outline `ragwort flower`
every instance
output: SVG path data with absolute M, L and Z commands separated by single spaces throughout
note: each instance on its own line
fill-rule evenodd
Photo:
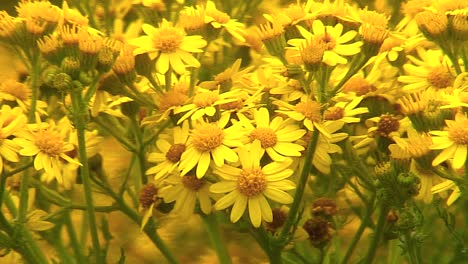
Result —
M 128 43 L 137 47 L 134 51 L 134 55 L 148 53 L 151 59 L 157 58 L 156 67 L 158 71 L 163 74 L 167 72 L 170 66 L 177 74 L 184 74 L 186 66 L 193 67 L 200 67 L 200 62 L 190 53 L 198 53 L 203 51 L 202 48 L 206 46 L 207 42 L 200 35 L 191 36 L 187 36 L 184 30 L 173 26 L 170 22 L 163 20 L 163 21 L 158 29 L 148 24 L 143 24 L 142 29 L 147 35 L 128 41 Z
M 270 114 L 266 108 L 261 108 L 255 112 L 254 115 L 255 125 L 251 124 L 244 115 L 238 114 L 239 118 L 247 128 L 250 131 L 248 136 L 249 136 L 251 142 L 260 141 L 263 154 L 265 150 L 272 160 L 277 161 L 283 161 L 286 157 L 297 156 L 295 157 L 301 156 L 301 151 L 303 151 L 304 147 L 294 142 L 301 138 L 306 132 L 305 130 L 301 129 L 295 124 L 278 116 L 275 117 L 270 120 Z
M 178 214 L 184 218 L 188 218 L 194 211 L 198 199 L 201 211 L 205 214 L 210 214 L 212 208 L 211 199 L 212 193 L 210 193 L 209 188 L 212 185 L 205 179 L 200 179 L 193 175 L 180 176 L 179 174 L 171 174 L 162 184 L 166 186 L 161 187 L 159 193 L 166 203 L 170 203 L 176 201 L 172 213 Z
M 293 170 L 289 168 L 292 163 L 292 159 L 286 159 L 282 162 L 273 162 L 261 167 L 260 162 L 263 152 L 259 141 L 255 141 L 251 146 L 249 151 L 245 148 L 241 149 L 239 153 L 241 168 L 225 165 L 219 168 L 214 168 L 214 172 L 222 178 L 222 181 L 214 184 L 210 187 L 210 191 L 214 193 L 228 193 L 217 201 L 214 206 L 216 210 L 222 210 L 232 205 L 230 220 L 235 223 L 241 218 L 248 205 L 249 214 L 251 222 L 254 227 L 259 227 L 262 220 L 271 223 L 273 219 L 272 210 L 267 198 L 281 204 L 292 204 L 293 198 L 286 192 L 295 188 L 294 182 L 286 179 L 293 174 Z
M 465 163 L 467 158 L 468 142 L 468 120 L 466 116 L 460 113 L 455 116 L 455 120 L 446 120 L 447 129 L 443 131 L 431 131 L 433 145 L 429 148 L 443 150 L 433 161 L 432 165 L 434 166 L 438 165 L 446 160 L 453 159 L 453 168 L 457 169 L 462 168 Z
M 11 162 L 18 162 L 19 158 L 17 153 L 19 149 L 19 147 L 10 137 L 19 131 L 25 126 L 27 119 L 20 108 L 17 107 L 12 109 L 7 105 L 2 105 L 0 112 L 0 174 L 3 170 L 4 164 L 3 158 L 4 159 Z
M 244 137 L 245 133 L 243 128 L 238 124 L 225 128 L 229 120 L 229 116 L 225 115 L 217 122 L 213 123 L 199 122 L 191 132 L 188 142 L 187 148 L 182 155 L 179 167 L 182 171 L 181 175 L 185 175 L 191 170 L 196 167 L 196 176 L 201 179 L 206 173 L 213 159 L 214 164 L 219 167 L 223 165 L 225 160 L 231 162 L 238 162 L 238 154 L 230 147 L 240 147 L 245 143 Z
M 44 169 L 45 173 L 52 176 L 57 180 L 59 184 L 63 184 L 64 180 L 61 170 L 64 161 L 76 164 L 81 164 L 69 156 L 68 153 L 74 150 L 75 147 L 71 143 L 63 141 L 63 136 L 60 132 L 56 130 L 54 126 L 46 123 L 29 124 L 29 130 L 14 140 L 21 148 L 19 154 L 23 156 L 35 156 L 34 161 L 34 167 L 37 171 Z
M 167 139 L 161 136 L 159 138 L 156 142 L 156 144 L 158 151 L 152 152 L 149 154 L 148 159 L 149 162 L 153 162 L 157 164 L 147 170 L 146 174 L 149 175 L 155 174 L 154 178 L 156 182 L 176 169 L 180 162 L 182 155 L 186 149 L 186 145 L 189 133 L 189 127 L 188 122 L 184 122 L 181 126 L 174 127 L 170 132 L 172 135 L 172 139 Z
M 343 25 L 339 23 L 334 26 L 325 26 L 321 20 L 315 20 L 312 26 L 313 34 L 302 27 L 298 26 L 300 32 L 304 39 L 292 39 L 288 41 L 288 44 L 292 45 L 294 49 L 298 50 L 307 45 L 307 42 L 315 37 L 316 40 L 320 40 L 324 42 L 326 47 L 322 61 L 330 66 L 335 66 L 338 64 L 347 64 L 347 59 L 343 57 L 358 54 L 363 43 L 359 41 L 349 44 L 344 44 L 356 38 L 357 32 L 353 30 L 348 31 L 342 35 L 343 31 Z

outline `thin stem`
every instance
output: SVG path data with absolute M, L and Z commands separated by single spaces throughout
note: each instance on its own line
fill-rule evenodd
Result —
M 153 243 L 160 251 L 166 258 L 169 263 L 174 264 L 178 264 L 177 260 L 161 238 L 160 237 L 157 232 L 156 226 L 153 220 L 150 219 L 143 230 Z M 127 205 L 125 201 L 113 191 L 110 187 L 106 186 L 101 182 L 95 180 L 95 183 L 114 199 L 119 206 L 121 211 L 136 223 L 140 226 L 142 218 L 131 208 Z
M 379 214 L 378 218 L 377 225 L 374 231 L 372 240 L 371 241 L 366 255 L 363 262 L 364 263 L 368 264 L 373 263 L 372 262 L 374 258 L 383 233 L 386 220 L 388 211 L 387 207 L 384 205 L 380 205 L 379 210 Z
M 103 257 L 103 253 L 100 248 L 99 240 L 93 201 L 92 188 L 89 171 L 89 167 L 86 149 L 86 142 L 85 133 L 86 123 L 87 107 L 82 100 L 81 91 L 72 91 L 72 101 L 74 120 L 74 124 L 77 131 L 79 155 L 80 161 L 82 165 L 80 173 L 83 183 L 86 206 L 88 206 L 87 215 L 92 241 L 93 247 L 96 257 L 96 263 L 105 263 Z
M 125 138 L 121 136 L 123 135 L 118 132 L 120 131 L 114 131 L 116 130 L 109 127 L 108 126 L 108 125 L 99 118 L 97 118 L 93 119 L 93 121 L 100 126 L 99 127 L 103 129 L 110 134 L 115 138 L 130 151 L 133 152 L 137 151 L 136 150 L 135 147 Z
M 219 225 L 215 214 L 206 215 L 202 214 L 200 219 L 202 219 L 211 242 L 212 246 L 215 250 L 219 259 L 219 263 L 223 264 L 227 264 L 232 263 L 231 259 L 223 241 L 221 237 Z
M 64 219 L 68 235 L 69 235 L 71 245 L 75 254 L 75 258 L 76 258 L 78 263 L 86 263 L 86 261 L 83 254 L 83 250 L 79 242 L 74 228 L 71 219 L 70 212 L 67 210 L 65 213 Z
M 136 191 L 138 194 L 141 188 L 141 184 L 146 184 L 147 182 L 146 171 L 146 167 L 145 160 L 146 162 L 145 151 L 145 146 L 143 140 L 143 136 L 141 132 L 141 129 L 135 116 L 131 116 L 131 122 L 137 144 L 137 148 L 135 152 L 133 153 L 135 154 L 138 161 L 138 165 L 140 173 L 135 175 L 135 183 Z
M 301 172 L 300 178 L 295 192 L 293 204 L 291 205 L 289 213 L 284 225 L 279 236 L 277 240 L 280 248 L 277 250 L 280 250 L 286 245 L 289 240 L 291 227 L 297 222 L 296 219 L 300 206 L 307 182 L 312 164 L 312 160 L 318 140 L 319 134 L 319 130 L 315 129 L 312 136 L 311 140 L 309 143 L 305 157 L 305 162 Z
M 368 211 L 362 221 L 348 248 L 341 262 L 343 264 L 349 263 L 349 260 L 352 255 L 354 250 L 362 235 L 366 227 L 368 226 L 370 219 L 371 213 L 372 215 L 371 205 L 367 204 Z M 374 198 L 370 199 L 372 201 L 373 199 Z
M 414 245 L 413 240 L 409 231 L 406 231 L 404 235 L 404 239 L 406 244 L 410 262 L 410 264 L 419 264 L 420 262 L 418 258 L 417 247 Z

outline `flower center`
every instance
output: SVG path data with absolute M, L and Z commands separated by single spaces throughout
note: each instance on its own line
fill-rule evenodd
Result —
M 324 42 L 325 46 L 325 50 L 333 50 L 335 48 L 336 44 L 336 40 L 327 32 L 323 33 L 325 34 L 319 35 L 319 37 L 318 38 Z
M 324 119 L 327 120 L 338 120 L 344 117 L 344 108 L 335 106 L 327 109 L 324 115 Z
M 180 106 L 182 105 L 188 100 L 188 96 L 182 93 L 177 91 L 172 90 L 167 92 L 160 98 L 158 106 L 160 110 L 164 112 L 165 111 L 172 107 L 176 106 Z
M 186 149 L 186 146 L 183 144 L 175 144 L 170 147 L 166 154 L 166 159 L 174 163 L 179 162 L 182 154 Z
M 302 47 L 300 51 L 301 57 L 304 63 L 307 64 L 316 64 L 321 62 L 323 58 L 324 53 L 328 48 L 327 44 L 324 41 L 313 39 L 312 40 Z
M 184 186 L 189 189 L 195 191 L 197 191 L 203 187 L 205 183 L 205 181 L 197 178 L 196 176 L 190 175 L 185 175 L 187 176 L 183 176 L 181 180 Z
M 223 130 L 216 125 L 212 124 L 204 124 L 194 130 L 192 137 L 193 143 L 196 149 L 202 152 L 208 152 L 222 145 L 223 141 L 225 135 Z
M 398 119 L 392 116 L 388 115 L 385 115 L 381 117 L 379 122 L 377 131 L 379 131 L 382 136 L 387 136 L 392 132 L 398 131 L 400 125 Z
M 457 120 L 456 122 L 449 124 L 448 130 L 448 134 L 449 138 L 459 145 L 468 145 L 468 119 L 465 118 L 461 120 Z
M 238 99 L 238 100 L 231 102 L 220 105 L 220 108 L 224 110 L 236 110 L 242 109 L 243 105 L 244 105 L 244 101 L 242 99 Z
M 57 156 L 62 153 L 63 140 L 62 140 L 61 136 L 58 132 L 45 129 L 47 130 L 40 130 L 37 132 L 35 132 L 35 143 L 38 148 L 50 156 Z
M 445 88 L 452 85 L 453 83 L 453 77 L 447 69 L 448 68 L 442 67 L 444 66 L 440 66 L 432 69 L 432 71 L 428 74 L 427 79 L 430 84 L 435 87 L 441 89 L 441 88 Z
M 194 96 L 193 103 L 198 107 L 204 107 L 211 106 L 219 99 L 219 95 L 217 91 L 209 91 L 201 93 L 200 93 Z
M 150 208 L 152 204 L 156 201 L 157 195 L 157 189 L 154 184 L 150 183 L 143 187 L 141 190 L 139 198 L 139 201 L 142 207 L 146 209 Z
M 302 114 L 308 119 L 314 122 L 318 122 L 321 120 L 320 107 L 320 103 L 319 103 L 315 101 L 310 101 L 306 102 L 302 102 L 298 103 L 295 107 L 296 111 Z
M 376 90 L 377 89 L 373 85 L 369 84 L 367 80 L 360 76 L 356 76 L 347 81 L 343 87 L 343 92 L 354 92 L 358 96 L 364 95 L 368 93 Z
M 266 188 L 266 179 L 261 169 L 257 168 L 251 169 L 243 169 L 238 179 L 238 188 L 239 192 L 248 197 L 254 197 L 262 193 Z
M 165 53 L 170 53 L 175 52 L 182 42 L 184 37 L 184 32 L 176 28 L 172 27 L 165 27 L 167 28 L 163 28 L 157 29 L 158 33 L 153 39 L 154 47 L 160 50 Z
M 252 142 L 256 139 L 260 141 L 261 143 L 262 148 L 266 148 L 273 147 L 277 142 L 277 136 L 274 131 L 270 128 L 257 128 L 253 130 L 249 136 Z

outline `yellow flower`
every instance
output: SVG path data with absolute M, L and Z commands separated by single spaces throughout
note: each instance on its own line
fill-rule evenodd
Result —
M 239 113 L 238 115 L 240 120 L 249 132 L 249 137 L 251 142 L 259 141 L 261 145 L 262 153 L 266 152 L 273 161 L 282 161 L 286 159 L 284 158 L 294 156 L 299 157 L 304 149 L 304 147 L 298 144 L 293 143 L 305 135 L 306 131 L 300 128 L 290 120 L 285 120 L 278 115 L 270 120 L 270 114 L 266 108 L 261 108 L 254 112 L 254 125 L 243 115 Z
M 449 206 L 453 204 L 461 195 L 461 191 L 459 187 L 454 182 L 450 180 L 447 180 L 445 181 L 434 186 L 433 186 L 431 190 L 433 194 L 434 194 L 449 190 L 453 190 L 451 194 L 445 203 Z
M 324 120 L 338 120 L 342 121 L 346 123 L 355 123 L 360 122 L 360 118 L 354 116 L 370 112 L 366 107 L 357 107 L 362 101 L 363 97 L 355 97 L 352 101 L 348 102 L 339 102 L 332 106 L 326 109 L 324 113 Z
M 455 116 L 455 120 L 446 120 L 446 130 L 442 131 L 431 131 L 430 134 L 434 136 L 432 138 L 433 144 L 430 148 L 438 150 L 444 150 L 433 160 L 432 165 L 436 166 L 449 159 L 453 159 L 453 167 L 457 169 L 461 168 L 465 164 L 467 156 L 468 140 L 468 120 L 466 116 L 460 113 Z
M 179 124 L 185 120 L 190 117 L 192 120 L 196 120 L 206 116 L 209 117 L 214 117 L 217 111 L 217 106 L 228 103 L 234 102 L 238 100 L 237 91 L 232 91 L 221 93 L 218 90 L 212 91 L 200 88 L 197 91 L 197 93 L 193 98 L 193 102 L 176 108 L 173 113 L 176 114 L 187 112 L 181 117 L 180 117 L 177 123 Z
M 175 170 L 178 166 L 180 162 L 182 154 L 185 152 L 186 148 L 187 141 L 189 134 L 189 126 L 188 122 L 184 122 L 181 127 L 175 127 L 167 132 L 168 138 L 166 138 L 162 134 L 156 142 L 157 151 L 149 153 L 148 157 L 148 161 L 155 163 L 158 165 L 149 168 L 145 174 L 149 175 L 155 174 L 154 178 L 157 183 L 161 178 L 162 178 Z
M 7 105 L 2 105 L 0 112 L 0 173 L 3 172 L 4 163 L 3 159 L 12 162 L 18 162 L 19 158 L 17 153 L 19 149 L 19 147 L 10 137 L 23 129 L 26 123 L 27 119 L 20 108 L 17 107 L 12 109 Z
M 225 160 L 231 162 L 238 162 L 238 154 L 230 148 L 243 146 L 245 135 L 244 129 L 238 124 L 225 128 L 225 127 L 229 121 L 229 116 L 225 114 L 218 122 L 212 123 L 201 122 L 197 124 L 190 134 L 186 151 L 182 154 L 179 169 L 182 170 L 182 175 L 185 175 L 196 166 L 196 176 L 201 179 L 206 173 L 213 160 L 215 165 L 219 167 L 223 165 Z
M 338 64 L 347 64 L 347 59 L 343 57 L 358 54 L 363 43 L 360 40 L 351 44 L 344 44 L 356 38 L 357 32 L 353 30 L 351 30 L 342 35 L 343 31 L 343 25 L 339 23 L 334 26 L 325 26 L 321 20 L 315 20 L 312 26 L 313 34 L 302 27 L 298 25 L 298 29 L 304 38 L 305 39 L 292 39 L 288 41 L 288 44 L 292 45 L 294 50 L 298 50 L 307 45 L 307 41 L 310 41 L 314 38 L 323 41 L 326 46 L 322 61 L 330 66 L 335 66 Z
M 23 111 L 27 111 L 30 108 L 32 92 L 30 88 L 25 84 L 12 79 L 4 80 L 0 85 L 0 102 L 5 101 L 11 101 L 16 103 Z M 45 113 L 43 109 L 47 107 L 47 105 L 45 102 L 38 100 L 37 103 L 37 108 L 40 113 Z
M 320 133 L 318 140 L 316 148 L 312 159 L 312 163 L 316 169 L 322 173 L 326 174 L 330 174 L 333 161 L 330 154 L 337 153 L 342 153 L 342 150 L 338 144 L 333 144 L 343 140 L 348 137 L 348 134 L 342 132 L 340 133 L 334 133 L 343 127 L 344 122 L 340 121 L 329 121 L 324 124 L 324 129 L 329 133 L 331 137 L 329 138 Z M 308 160 L 304 162 L 309 162 Z
M 210 214 L 212 205 L 210 200 L 212 195 L 209 190 L 211 183 L 204 179 L 199 179 L 194 175 L 189 175 L 181 176 L 178 174 L 171 174 L 162 184 L 167 186 L 161 187 L 159 193 L 166 203 L 171 203 L 175 201 L 175 204 L 172 212 L 179 215 L 186 220 L 194 211 L 198 199 L 201 211 L 205 214 Z
M 246 148 L 242 148 L 239 153 L 241 168 L 225 165 L 219 168 L 214 168 L 214 172 L 222 178 L 222 181 L 214 184 L 210 187 L 210 191 L 214 193 L 228 193 L 217 201 L 214 206 L 216 210 L 222 210 L 232 205 L 230 220 L 235 223 L 240 219 L 248 206 L 251 223 L 255 227 L 259 227 L 262 220 L 269 222 L 273 221 L 272 210 L 269 203 L 266 198 L 281 204 L 292 204 L 293 198 L 286 192 L 295 188 L 295 183 L 286 179 L 293 174 L 293 170 L 289 168 L 292 163 L 291 159 L 284 159 L 283 162 L 273 162 L 261 167 L 260 162 L 263 152 L 259 141 L 255 141 L 251 146 L 249 152 Z
M 422 47 L 417 49 L 419 56 L 422 60 L 416 58 L 412 56 L 407 56 L 413 64 L 407 64 L 403 65 L 405 72 L 409 74 L 398 77 L 398 81 L 404 83 L 403 90 L 413 92 L 425 89 L 432 87 L 436 89 L 442 89 L 453 85 L 454 77 L 449 66 L 443 62 L 443 55 L 440 50 L 424 50 Z
M 184 74 L 186 66 L 193 67 L 200 67 L 200 62 L 190 53 L 198 53 L 203 51 L 202 48 L 206 46 L 206 42 L 200 35 L 191 36 L 187 36 L 183 29 L 172 26 L 172 24 L 166 20 L 163 21 L 158 29 L 148 24 L 145 24 L 141 27 L 148 36 L 142 36 L 128 41 L 129 44 L 137 47 L 134 51 L 134 55 L 148 53 L 151 59 L 157 58 L 156 67 L 158 71 L 163 74 L 167 72 L 170 66 L 177 74 Z
M 244 29 L 244 25 L 235 19 L 231 19 L 229 15 L 216 9 L 215 3 L 209 0 L 206 4 L 205 11 L 205 23 L 209 23 L 213 27 L 217 29 L 223 28 L 230 34 L 234 37 L 242 42 L 245 42 L 244 34 L 245 35 Z
M 64 180 L 61 170 L 64 161 L 76 164 L 81 164 L 66 154 L 76 148 L 72 144 L 63 140 L 63 135 L 58 131 L 56 130 L 55 125 L 44 123 L 35 124 L 28 125 L 28 131 L 21 135 L 21 138 L 15 138 L 14 140 L 21 148 L 19 154 L 23 156 L 35 156 L 34 161 L 34 167 L 37 171 L 44 169 L 45 173 L 55 178 L 59 184 L 63 184 Z
M 279 100 L 273 102 L 281 108 L 275 112 L 281 113 L 296 121 L 302 122 L 305 127 L 310 131 L 314 131 L 314 129 L 318 129 L 324 136 L 330 137 L 330 134 L 325 130 L 321 124 L 322 118 L 320 110 L 321 106 L 319 102 L 308 99 L 303 101 L 298 102 L 296 105 L 292 105 Z

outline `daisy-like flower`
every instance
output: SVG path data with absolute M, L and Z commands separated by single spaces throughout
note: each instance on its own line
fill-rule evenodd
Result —
M 343 31 L 343 25 L 339 23 L 334 26 L 325 26 L 321 20 L 315 20 L 312 25 L 313 34 L 305 29 L 304 27 L 298 26 L 299 31 L 304 39 L 292 39 L 288 41 L 288 45 L 294 46 L 290 49 L 298 50 L 306 46 L 308 41 L 310 42 L 313 38 L 323 41 L 326 46 L 322 61 L 330 66 L 335 66 L 338 64 L 346 64 L 347 60 L 344 56 L 349 56 L 357 54 L 360 52 L 360 47 L 364 44 L 360 41 L 349 44 L 344 44 L 356 38 L 357 32 L 353 30 L 348 31 L 342 35 Z
M 0 85 L 0 102 L 5 101 L 15 102 L 23 111 L 27 111 L 29 109 L 32 92 L 30 88 L 25 84 L 12 79 L 7 79 L 9 80 L 3 81 Z M 45 102 L 38 100 L 37 103 L 37 108 L 40 113 L 44 113 L 43 107 L 44 108 L 48 107 Z
M 466 116 L 460 113 L 455 116 L 455 120 L 446 120 L 446 130 L 442 131 L 431 131 L 430 133 L 433 137 L 432 136 L 433 145 L 429 148 L 436 150 L 444 150 L 433 160 L 432 165 L 436 166 L 449 159 L 453 159 L 453 168 L 457 169 L 461 168 L 465 164 L 467 156 L 468 140 L 468 120 Z
M 227 115 L 221 117 L 219 121 L 214 123 L 210 123 L 202 122 L 198 123 L 192 131 L 189 137 L 187 148 L 181 157 L 179 168 L 182 172 L 181 174 L 185 175 L 191 170 L 196 167 L 196 176 L 201 179 L 206 173 L 213 160 L 215 165 L 219 167 L 223 165 L 225 161 L 234 162 L 238 162 L 238 156 L 236 152 L 230 148 L 235 147 L 241 147 L 245 142 L 245 130 L 239 123 L 226 128 L 225 127 L 231 118 Z
M 212 194 L 209 190 L 211 183 L 204 179 L 199 179 L 194 175 L 189 175 L 181 176 L 178 174 L 171 174 L 162 184 L 166 186 L 161 187 L 159 194 L 167 204 L 176 201 L 172 212 L 181 216 L 185 219 L 189 217 L 194 211 L 197 201 L 199 202 L 201 211 L 205 214 L 210 214 L 212 209 L 211 198 Z
M 234 102 L 238 100 L 237 95 L 235 91 L 231 91 L 220 94 L 218 90 L 212 91 L 201 88 L 199 88 L 197 94 L 193 98 L 193 102 L 177 108 L 174 110 L 174 114 L 186 112 L 178 121 L 178 125 L 185 120 L 190 117 L 193 121 L 205 116 L 212 117 L 216 114 L 218 105 Z
M 281 108 L 275 112 L 281 113 L 298 122 L 302 122 L 305 127 L 310 131 L 314 131 L 314 129 L 318 129 L 321 133 L 330 138 L 330 134 L 325 130 L 321 124 L 322 118 L 320 110 L 321 106 L 319 102 L 307 99 L 296 104 L 297 105 L 292 105 L 279 100 L 273 102 Z
M 270 119 L 270 112 L 265 108 L 261 108 L 255 111 L 254 116 L 254 124 L 251 123 L 243 114 L 238 114 L 239 119 L 248 130 L 249 132 L 249 137 L 251 142 L 259 141 L 262 151 L 267 153 L 273 161 L 281 161 L 285 160 L 285 157 L 299 157 L 304 149 L 304 147 L 294 142 L 296 141 L 305 135 L 306 131 L 300 128 L 290 120 L 285 120 L 279 116 Z
M 418 55 L 422 59 L 418 59 L 412 56 L 408 56 L 408 59 L 413 63 L 403 65 L 405 72 L 409 74 L 398 77 L 398 81 L 404 83 L 403 90 L 413 92 L 426 89 L 430 87 L 437 89 L 441 89 L 449 87 L 453 85 L 454 79 L 451 68 L 445 63 L 443 61 L 443 55 L 440 50 L 425 50 L 422 48 L 417 48 Z
M 185 151 L 189 133 L 189 126 L 188 122 L 184 122 L 179 128 L 179 126 L 175 127 L 167 133 L 172 135 L 167 138 L 167 140 L 164 136 L 160 136 L 156 143 L 157 151 L 149 153 L 148 160 L 150 162 L 156 163 L 157 165 L 149 168 L 146 173 L 148 175 L 153 175 L 156 182 L 176 169 L 180 162 L 182 154 Z
M 19 160 L 18 153 L 19 147 L 10 137 L 18 132 L 23 129 L 26 123 L 27 119 L 22 110 L 18 107 L 11 109 L 11 107 L 7 105 L 2 105 L 0 112 L 0 173 L 3 172 L 4 163 L 3 159 L 12 162 L 18 162 Z
M 293 174 L 293 170 L 289 168 L 292 163 L 292 159 L 286 159 L 282 162 L 273 162 L 261 167 L 260 162 L 263 152 L 260 141 L 255 141 L 251 146 L 249 152 L 246 148 L 242 148 L 239 153 L 241 168 L 225 165 L 219 168 L 214 168 L 214 173 L 221 177 L 222 181 L 214 184 L 210 187 L 210 191 L 214 193 L 228 193 L 217 201 L 214 206 L 216 210 L 222 210 L 232 205 L 230 220 L 235 223 L 241 218 L 248 206 L 248 209 L 251 222 L 254 227 L 260 227 L 262 220 L 271 223 L 273 219 L 272 210 L 268 201 L 266 198 L 281 204 L 292 204 L 293 198 L 286 192 L 295 188 L 294 182 L 286 179 Z
M 183 29 L 172 26 L 172 24 L 166 20 L 163 21 L 158 29 L 148 24 L 145 24 L 141 27 L 148 36 L 142 36 L 128 41 L 129 44 L 137 47 L 134 51 L 134 55 L 148 53 L 151 59 L 157 58 L 156 67 L 158 71 L 163 74 L 167 72 L 170 66 L 177 74 L 182 74 L 186 71 L 186 66 L 195 67 L 200 67 L 200 62 L 190 53 L 198 53 L 203 51 L 202 48 L 206 46 L 207 42 L 200 35 L 191 36 L 187 36 Z
M 333 106 L 326 109 L 324 113 L 324 120 L 338 120 L 342 121 L 346 123 L 355 123 L 360 122 L 360 118 L 354 116 L 370 112 L 366 107 L 357 107 L 360 103 L 364 97 L 356 97 L 350 102 L 338 102 Z
M 244 37 L 245 33 L 244 28 L 244 23 L 239 22 L 235 19 L 233 19 L 227 14 L 217 9 L 213 1 L 209 0 L 206 4 L 204 12 L 205 14 L 205 23 L 209 24 L 213 27 L 217 29 L 223 28 L 230 34 L 234 37 L 242 42 L 246 42 Z
M 345 123 L 342 121 L 329 121 L 324 124 L 324 129 L 329 133 L 331 137 L 329 138 L 320 133 L 312 160 L 312 163 L 315 168 L 322 173 L 326 174 L 330 174 L 333 161 L 330 154 L 337 153 L 342 153 L 342 149 L 337 144 L 333 144 L 343 140 L 348 137 L 348 134 L 342 132 L 334 133 L 342 128 Z
M 232 66 L 220 73 L 215 76 L 213 81 L 205 81 L 200 83 L 199 86 L 210 90 L 214 90 L 220 87 L 222 91 L 229 90 L 232 86 L 236 84 L 242 79 L 244 75 L 248 73 L 254 68 L 253 66 L 240 70 L 242 59 L 237 59 Z
M 44 169 L 45 173 L 52 176 L 61 184 L 64 182 L 63 176 L 61 170 L 64 161 L 70 163 L 81 164 L 66 154 L 76 148 L 72 144 L 63 140 L 63 135 L 57 130 L 53 124 L 41 123 L 37 124 L 32 124 L 28 125 L 28 131 L 27 131 L 19 137 L 13 140 L 21 147 L 19 154 L 23 156 L 35 156 L 34 161 L 34 167 L 37 171 Z

